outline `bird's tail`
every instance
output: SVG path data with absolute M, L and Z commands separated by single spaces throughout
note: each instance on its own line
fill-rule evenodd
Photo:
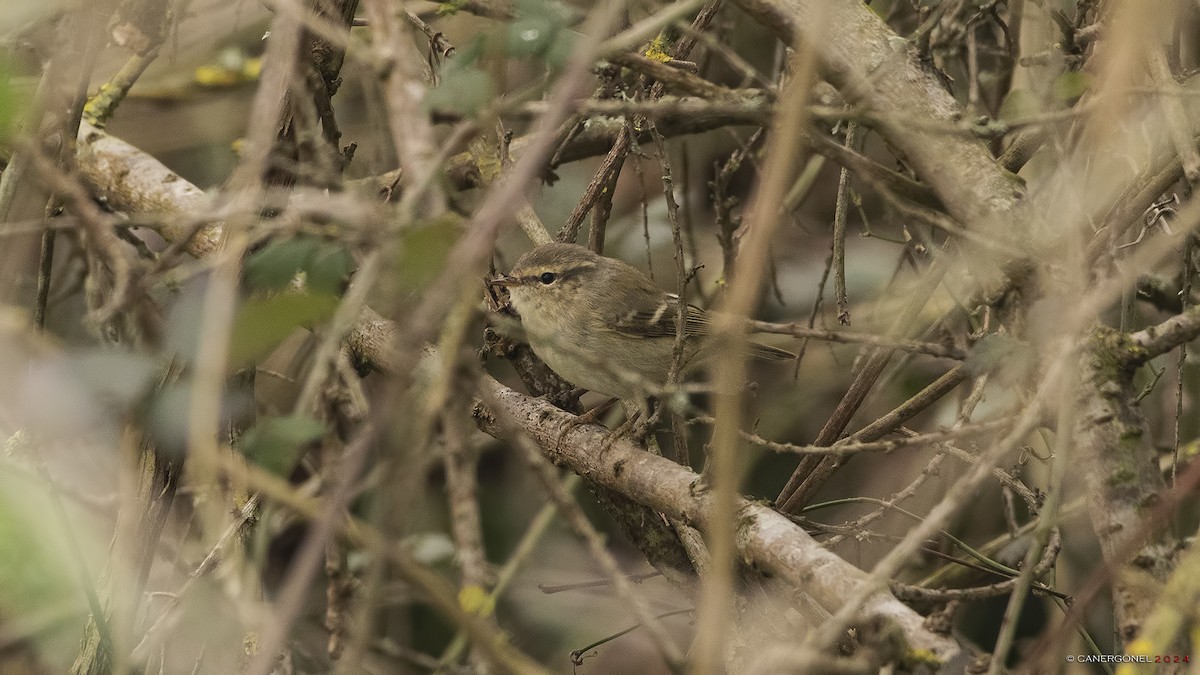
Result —
M 753 357 L 768 360 L 792 360 L 798 358 L 797 355 L 787 350 L 755 342 L 750 342 L 750 352 Z

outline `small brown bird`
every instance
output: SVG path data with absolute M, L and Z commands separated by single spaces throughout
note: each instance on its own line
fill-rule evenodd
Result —
M 532 350 L 557 374 L 577 386 L 626 401 L 644 401 L 648 394 L 658 393 L 666 382 L 672 365 L 680 298 L 657 287 L 645 273 L 624 262 L 597 254 L 580 245 L 561 243 L 543 244 L 524 254 L 508 274 L 489 281 L 493 285 L 508 288 L 512 304 L 520 316 Z M 687 304 L 685 319 L 684 370 L 698 366 L 711 351 L 706 340 L 712 322 L 704 310 Z M 790 359 L 796 356 L 786 350 L 751 342 L 751 355 L 771 359 Z

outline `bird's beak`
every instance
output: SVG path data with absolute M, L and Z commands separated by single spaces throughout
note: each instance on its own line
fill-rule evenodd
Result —
M 488 281 L 489 286 L 508 287 L 514 286 L 518 284 L 518 279 L 509 275 L 503 275 L 493 278 Z

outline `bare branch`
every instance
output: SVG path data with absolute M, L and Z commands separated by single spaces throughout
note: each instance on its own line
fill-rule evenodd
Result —
M 495 411 L 479 405 L 475 412 L 477 422 L 488 434 L 505 437 L 497 416 L 509 417 L 540 446 L 545 455 L 590 480 L 628 496 L 654 510 L 702 529 L 706 528 L 713 512 L 712 493 L 697 489 L 699 475 L 663 457 L 653 455 L 627 441 L 609 439 L 603 429 L 589 425 L 576 426 L 558 443 L 561 427 L 574 417 L 540 400 L 524 396 L 485 376 L 479 382 L 488 399 L 495 401 Z M 794 523 L 764 505 L 737 496 L 735 506 L 737 524 L 734 539 L 739 555 L 753 562 L 756 567 L 786 582 L 799 592 L 806 593 L 827 610 L 836 610 L 865 577 L 862 571 L 825 549 Z M 958 653 L 959 647 L 949 638 L 933 634 L 923 626 L 923 618 L 898 601 L 884 589 L 870 595 L 865 611 L 896 622 L 912 649 L 926 649 L 944 663 Z
M 1132 334 L 1129 339 L 1141 349 L 1129 355 L 1138 362 L 1143 363 L 1200 337 L 1200 306 L 1193 306 L 1186 311 L 1158 324 Z

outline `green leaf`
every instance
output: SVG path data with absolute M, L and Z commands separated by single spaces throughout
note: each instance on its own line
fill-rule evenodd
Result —
M 493 89 L 490 77 L 480 69 L 472 65 L 457 65 L 443 69 L 442 78 L 438 86 L 428 92 L 425 101 L 425 108 L 457 112 L 466 115 L 472 115 L 491 101 L 493 96 Z
M 285 241 L 273 242 L 249 257 L 245 265 L 247 285 L 253 290 L 273 292 L 285 289 L 299 272 L 306 272 L 306 283 L 313 292 L 339 296 L 346 278 L 353 269 L 353 261 L 348 251 L 341 245 L 323 242 L 311 236 L 299 236 Z
M 245 272 L 247 283 L 252 290 L 273 291 L 284 289 L 299 271 L 305 267 L 317 252 L 320 242 L 312 237 L 298 237 L 288 240 L 271 243 L 248 258 L 245 265 Z
M 485 34 L 478 34 L 465 44 L 459 46 L 455 51 L 449 63 L 455 67 L 462 67 L 477 64 L 486 54 L 488 42 L 486 38 Z
M 543 55 L 547 51 L 559 29 L 549 17 L 539 15 L 520 18 L 509 25 L 507 45 L 509 54 L 521 58 L 531 58 Z
M 561 63 L 574 41 L 573 36 L 565 35 L 567 27 L 575 17 L 575 11 L 561 4 L 544 0 L 517 0 L 516 7 L 517 19 L 510 23 L 507 32 L 507 46 L 510 54 L 520 58 L 546 58 L 550 62 L 552 53 Z
M 320 294 L 340 295 L 344 285 L 353 268 L 353 261 L 349 252 L 342 246 L 335 244 L 322 244 L 312 257 L 304 268 L 306 274 L 308 287 L 312 292 Z
M 467 0 L 450 0 L 441 2 L 437 7 L 435 11 L 438 17 L 448 17 L 456 15 L 460 10 L 468 5 Z
M 291 473 L 309 445 L 321 439 L 326 430 L 323 424 L 312 418 L 302 415 L 290 415 L 266 419 L 247 432 L 243 438 L 241 447 L 244 455 L 257 464 L 274 473 L 285 476 Z
M 88 613 L 78 572 L 80 567 L 94 571 L 105 569 L 105 549 L 96 527 L 80 526 L 69 532 L 55 515 L 57 508 L 66 508 L 71 521 L 80 525 L 93 522 L 91 513 L 83 513 L 69 500 L 58 497 L 65 504 L 56 507 L 48 488 L 24 472 L 0 471 L 0 612 L 8 626 L 34 626 L 20 640 L 26 653 L 38 654 L 39 667 L 46 672 L 68 672 L 70 665 L 69 655 L 77 650 L 82 625 Z M 121 575 L 121 565 L 106 573 Z
M 1076 100 L 1086 92 L 1090 85 L 1090 80 L 1086 74 L 1076 71 L 1064 72 L 1054 80 L 1054 94 L 1056 99 L 1066 104 Z
M 255 362 L 268 354 L 298 327 L 309 327 L 331 316 L 338 303 L 338 297 L 329 294 L 285 293 L 245 301 L 238 310 L 232 334 L 229 364 L 231 369 L 239 369 Z
M 546 52 L 545 57 L 547 63 L 551 68 L 560 69 L 564 67 L 574 52 L 578 38 L 575 34 L 564 30 L 557 33 Z
M 399 282 L 406 288 L 413 289 L 420 288 L 432 281 L 445 266 L 444 262 L 449 252 L 458 238 L 461 230 L 461 219 L 456 216 L 448 216 L 408 230 L 403 234 L 400 261 L 398 267 Z

